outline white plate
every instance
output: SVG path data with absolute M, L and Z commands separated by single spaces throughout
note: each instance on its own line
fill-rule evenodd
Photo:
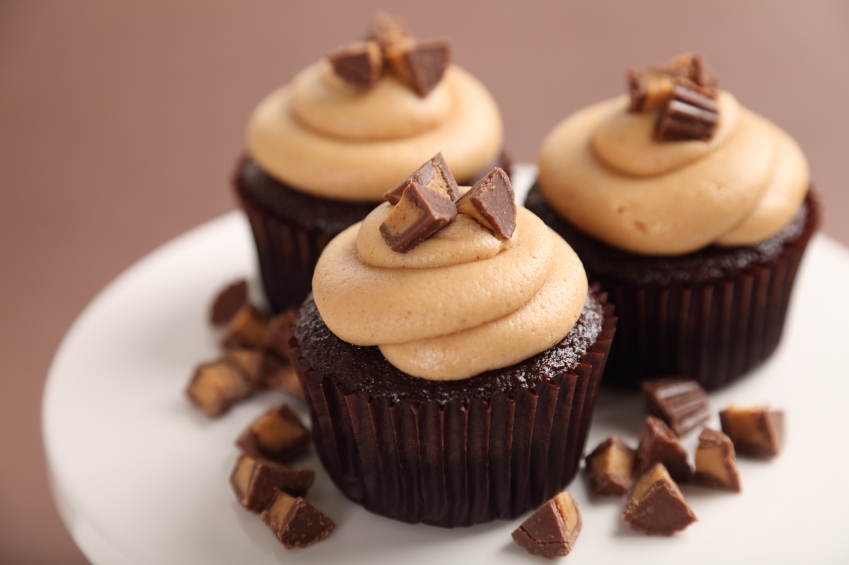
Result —
M 244 217 L 235 211 L 192 230 L 144 258 L 106 287 L 77 319 L 62 343 L 51 366 L 43 402 L 44 437 L 55 497 L 66 525 L 88 559 L 97 564 L 367 563 L 371 564 L 528 563 L 534 560 L 512 542 L 510 534 L 522 520 L 451 530 L 404 524 L 370 514 L 339 494 L 313 454 L 301 463 L 317 470 L 316 485 L 308 497 L 335 521 L 337 528 L 327 540 L 304 550 L 285 551 L 258 518 L 237 506 L 227 480 L 238 453 L 232 442 L 254 417 L 285 398 L 274 392 L 250 400 L 215 422 L 199 414 L 183 396 L 194 365 L 217 354 L 215 333 L 205 324 L 209 300 L 222 285 L 244 275 L 256 282 L 253 243 Z M 652 538 L 632 532 L 620 519 L 623 499 L 589 498 L 583 474 L 568 487 L 580 506 L 585 525 L 568 564 L 672 563 L 849 563 L 849 479 L 849 409 L 849 351 L 844 336 L 849 305 L 849 251 L 822 235 L 815 237 L 802 266 L 781 347 L 765 365 L 734 386 L 710 395 L 714 406 L 767 402 L 786 410 L 788 434 L 785 451 L 772 461 L 739 460 L 743 492 L 735 495 L 685 486 L 683 491 L 701 521 L 671 538 Z M 636 395 L 604 393 L 599 398 L 587 446 L 591 447 L 613 431 L 635 445 L 642 418 L 641 403 Z M 526 187 L 532 171 L 522 168 L 525 180 L 515 183 Z

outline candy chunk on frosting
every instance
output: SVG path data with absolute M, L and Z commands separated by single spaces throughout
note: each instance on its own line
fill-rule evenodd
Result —
M 395 268 L 434 268 L 492 258 L 503 250 L 512 246 L 515 239 L 503 241 L 493 237 L 491 233 L 470 217 L 463 215 L 458 215 L 454 222 L 420 244 L 418 248 L 406 253 L 398 253 L 391 250 L 380 235 L 379 227 L 392 208 L 392 204 L 386 203 L 379 207 L 365 219 L 358 233 L 357 250 L 361 259 L 367 264 L 374 267 Z
M 711 245 L 751 245 L 770 238 L 789 222 L 803 201 L 810 180 L 804 156 L 794 142 L 775 125 L 741 107 L 729 93 L 719 93 L 720 123 L 711 141 L 655 142 L 651 135 L 656 113 L 628 113 L 626 97 L 615 98 L 584 109 L 560 123 L 545 141 L 539 159 L 539 184 L 547 200 L 560 214 L 582 230 L 611 245 L 637 253 L 661 255 L 684 254 Z
M 252 157 L 267 173 L 301 191 L 327 198 L 357 201 L 380 201 L 384 193 L 440 150 L 456 177 L 466 180 L 492 163 L 502 149 L 503 129 L 500 114 L 492 97 L 479 81 L 458 67 L 449 67 L 439 85 L 425 97 L 419 97 L 390 74 L 383 76 L 372 90 L 362 92 L 345 84 L 329 70 L 326 62 L 322 61 L 302 71 L 292 83 L 270 94 L 254 110 L 247 127 L 247 146 Z
M 609 102 L 614 108 L 621 107 L 626 111 L 615 111 L 600 122 L 591 135 L 591 144 L 596 153 L 605 164 L 623 174 L 638 176 L 657 176 L 674 170 L 703 157 L 725 142 L 729 134 L 737 124 L 739 105 L 735 98 L 727 93 L 721 93 L 719 100 L 721 120 L 711 140 L 706 142 L 697 140 L 660 143 L 654 141 L 654 132 L 661 109 L 637 113 L 627 112 L 628 96 L 623 96 Z
M 504 243 L 467 218 L 458 219 L 459 226 L 447 228 L 394 262 L 379 246 L 387 247 L 374 233 L 389 205 L 385 204 L 377 208 L 363 223 L 351 227 L 331 242 L 320 257 L 313 281 L 313 292 L 318 309 L 329 329 L 340 338 L 356 345 L 378 345 L 391 364 L 412 375 L 433 380 L 453 380 L 467 378 L 487 370 L 508 366 L 550 348 L 567 334 L 581 313 L 587 294 L 587 281 L 582 265 L 570 247 L 531 213 L 520 206 L 514 238 Z

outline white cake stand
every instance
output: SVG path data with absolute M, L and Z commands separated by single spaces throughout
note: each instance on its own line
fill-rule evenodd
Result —
M 105 288 L 80 315 L 63 340 L 50 369 L 43 401 L 43 431 L 53 491 L 66 527 L 87 557 L 97 565 L 179 563 L 185 565 L 309 563 L 427 564 L 472 563 L 502 564 L 535 562 L 509 536 L 522 520 L 451 530 L 403 524 L 371 514 L 346 500 L 330 481 L 314 454 L 301 463 L 317 470 L 317 481 L 308 498 L 336 522 L 336 530 L 323 542 L 303 550 L 285 551 L 256 516 L 240 509 L 227 481 L 238 452 L 232 443 L 250 421 L 285 397 L 276 392 L 252 399 L 217 421 L 208 420 L 188 404 L 183 392 L 195 364 L 216 356 L 216 336 L 204 321 L 209 303 L 216 290 L 239 276 L 257 282 L 253 245 L 246 220 L 234 211 L 182 235 L 139 261 Z M 815 237 L 801 268 L 782 345 L 765 365 L 733 386 L 710 395 L 714 407 L 767 402 L 786 411 L 788 435 L 784 452 L 772 461 L 739 460 L 743 493 L 730 494 L 690 487 L 682 489 L 700 521 L 673 538 L 652 538 L 632 532 L 619 518 L 624 500 L 590 497 L 582 474 L 569 487 L 583 514 L 584 528 L 568 561 L 569 565 L 641 563 L 660 565 L 735 563 L 849 563 L 849 480 L 845 479 L 849 468 L 849 348 L 846 337 L 849 308 L 849 251 L 821 234 Z M 613 431 L 635 446 L 643 415 L 641 403 L 634 394 L 601 394 L 587 445 L 591 447 Z M 522 202 L 534 169 L 520 166 L 515 181 Z M 687 438 L 692 450 L 695 434 Z

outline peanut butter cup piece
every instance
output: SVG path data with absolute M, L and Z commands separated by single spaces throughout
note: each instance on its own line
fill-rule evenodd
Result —
M 303 399 L 303 393 L 294 370 L 291 366 L 288 359 L 281 358 L 270 350 L 235 347 L 225 349 L 222 359 L 228 361 L 237 368 L 248 382 L 253 390 L 259 391 L 271 388 L 278 389 Z
M 629 112 L 641 112 L 659 108 L 665 103 L 672 91 L 674 76 L 683 76 L 683 73 L 677 74 L 672 74 L 659 67 L 649 67 L 644 69 L 629 69 L 627 74 L 630 97 Z
M 326 56 L 338 77 L 347 84 L 361 91 L 367 91 L 375 86 L 380 77 L 383 66 L 383 56 L 377 41 L 366 41 L 352 44 L 333 51 Z
M 220 291 L 216 296 L 210 310 L 210 323 L 215 326 L 221 326 L 226 324 L 231 321 L 240 308 L 247 302 L 247 280 L 241 279 L 232 283 Z
M 419 96 L 424 97 L 439 83 L 451 61 L 452 49 L 450 41 L 445 39 L 430 40 L 425 42 L 415 40 L 402 18 L 384 13 L 378 13 L 373 22 L 368 38 L 379 45 L 383 55 L 385 68 L 389 69 L 412 88 Z
M 717 88 L 718 82 L 716 76 L 708 65 L 703 55 L 699 54 L 684 53 L 662 65 L 655 65 L 637 69 L 633 68 L 628 70 L 627 76 L 630 98 L 629 112 L 640 112 L 662 107 L 671 95 L 677 78 L 689 82 L 695 86 L 713 89 Z
M 186 391 L 190 400 L 209 417 L 215 418 L 224 414 L 234 405 L 249 396 L 254 389 L 244 373 L 232 362 L 223 359 L 207 363 L 203 363 L 197 367 Z
M 470 216 L 500 239 L 510 239 L 515 231 L 517 211 L 514 192 L 508 176 L 502 169 L 496 167 L 489 174 L 479 181 L 465 194 L 457 202 L 457 212 Z
M 457 214 L 456 205 L 446 196 L 430 189 L 412 180 L 405 188 L 401 198 L 380 225 L 380 232 L 384 240 L 393 251 L 405 253 L 413 249 L 428 238 L 454 221 Z
M 674 80 L 671 92 L 664 105 L 657 123 L 655 134 L 655 139 L 661 141 L 710 140 L 713 136 L 718 125 L 719 117 L 715 90 L 701 87 L 689 81 L 679 80 Z
M 697 519 L 679 489 L 662 463 L 657 463 L 641 476 L 627 498 L 625 511 L 622 516 L 625 522 L 633 529 L 651 535 L 669 536 L 686 528 Z
M 722 431 L 729 437 L 733 444 L 737 453 L 752 455 L 759 457 L 772 457 L 778 455 L 783 442 L 784 428 L 784 412 L 779 410 L 771 410 L 765 406 L 759 406 L 748 408 L 741 408 L 733 405 L 719 413 Z
M 711 488 L 736 492 L 740 492 L 740 485 L 739 476 L 736 464 L 734 447 L 729 437 L 725 433 L 706 428 L 699 434 L 699 444 L 695 456 L 695 472 L 693 478 L 693 483 Z
M 270 506 L 276 497 L 278 491 L 283 491 L 294 497 L 301 497 L 305 495 L 314 482 L 315 472 L 309 469 L 295 469 L 270 461 L 242 454 L 237 461 L 230 478 L 230 482 L 239 503 L 248 510 L 258 514 Z
M 289 331 L 297 317 L 297 310 L 285 310 L 271 319 L 267 325 L 265 334 L 262 343 L 262 348 L 282 359 L 288 359 L 287 346 L 288 348 Z
M 582 528 L 582 520 L 577 504 L 568 492 L 561 492 L 537 510 L 516 529 L 512 534 L 515 543 L 524 548 L 531 554 L 549 558 L 566 556 L 571 552 Z
M 616 435 L 611 435 L 599 444 L 586 458 L 586 467 L 592 493 L 607 496 L 621 496 L 627 494 L 634 484 L 636 477 L 636 450 L 632 449 Z
M 452 50 L 452 43 L 446 39 L 438 39 L 424 42 L 415 42 L 411 45 L 391 49 L 386 51 L 385 55 L 390 67 L 396 74 L 400 78 L 412 87 L 419 96 L 424 97 L 439 83 L 451 62 Z
M 266 354 L 258 370 L 260 378 L 264 387 L 280 390 L 303 400 L 304 394 L 296 373 L 290 362 L 287 351 L 291 328 L 297 316 L 297 311 L 289 310 L 281 313 L 270 320 L 268 324 L 262 347 Z
M 264 313 L 249 303 L 245 303 L 236 313 L 228 325 L 222 344 L 225 348 L 234 347 L 257 348 L 261 347 L 264 339 L 268 322 L 268 316 Z
M 236 367 L 248 381 L 254 391 L 265 387 L 258 369 L 262 363 L 262 359 L 266 356 L 262 350 L 250 348 L 239 347 L 225 348 L 222 358 Z
M 646 406 L 647 412 L 663 420 L 672 430 L 679 438 L 710 418 L 710 404 L 706 393 L 696 380 L 684 377 L 671 377 L 641 381 L 641 386 Z
M 399 16 L 394 16 L 384 12 L 378 12 L 372 22 L 367 38 L 378 43 L 380 47 L 384 52 L 402 48 L 413 44 L 415 40 L 410 32 L 404 19 Z
M 264 458 L 280 463 L 286 463 L 303 453 L 307 448 L 311 441 L 310 433 L 287 404 L 283 404 L 271 410 L 256 420 L 245 430 L 236 443 L 243 452 L 256 458 Z
M 663 463 L 668 472 L 676 482 L 687 482 L 691 476 L 691 469 L 687 461 L 687 455 L 674 433 L 663 421 L 656 417 L 650 415 L 646 417 L 637 456 L 639 461 L 641 473 L 645 473 L 657 463 Z
M 268 388 L 276 389 L 295 397 L 301 400 L 305 400 L 305 393 L 298 379 L 297 374 L 294 368 L 288 363 L 280 366 L 266 378 L 266 384 Z
M 718 85 L 718 78 L 712 69 L 708 64 L 703 54 L 699 53 L 684 53 L 665 63 L 664 67 L 668 69 L 680 69 L 685 73 L 687 78 L 695 84 L 702 87 L 716 88 Z
M 280 543 L 288 549 L 306 547 L 326 538 L 335 527 L 333 522 L 310 503 L 299 497 L 294 497 L 283 491 L 278 491 L 274 500 L 261 514 L 261 519 L 272 531 Z
M 444 195 L 452 201 L 456 201 L 461 197 L 461 193 L 454 177 L 440 152 L 389 191 L 384 194 L 384 199 L 395 205 L 400 201 L 404 191 L 410 183 L 415 182 Z

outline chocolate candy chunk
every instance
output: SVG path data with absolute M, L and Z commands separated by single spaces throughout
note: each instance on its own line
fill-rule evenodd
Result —
M 661 107 L 665 104 L 672 93 L 676 79 L 680 79 L 696 86 L 714 89 L 718 84 L 718 80 L 701 54 L 695 54 L 685 53 L 660 66 L 650 66 L 639 69 L 629 69 L 627 74 L 630 97 L 629 111 L 638 112 L 650 110 Z
M 415 42 L 409 30 L 403 17 L 390 15 L 384 12 L 379 12 L 375 17 L 368 35 L 368 39 L 377 42 L 383 51 L 389 51 L 396 49 L 400 49 Z
M 297 311 L 291 310 L 277 315 L 269 322 L 263 342 L 263 348 L 266 353 L 259 368 L 260 377 L 265 387 L 277 389 L 303 400 L 304 394 L 296 373 L 289 360 L 287 352 L 287 343 L 290 336 L 290 329 L 297 316 Z
M 656 141 L 709 140 L 714 135 L 719 119 L 715 90 L 700 87 L 688 81 L 676 80 L 673 84 L 672 91 L 663 108 L 655 132 Z
M 705 428 L 699 436 L 699 444 L 695 456 L 695 472 L 693 478 L 693 482 L 702 486 L 735 492 L 740 492 L 740 482 L 736 464 L 734 447 L 729 437 L 721 432 Z
M 282 359 L 272 352 L 264 349 L 237 348 L 226 348 L 223 358 L 239 369 L 253 390 L 264 390 L 270 388 L 278 389 L 304 400 L 303 392 L 294 370 L 290 365 L 288 359 Z
M 258 350 L 249 348 L 237 347 L 230 348 L 226 348 L 224 351 L 223 359 L 231 363 L 238 368 L 243 375 L 248 376 L 253 365 L 256 356 L 260 354 Z
M 685 77 L 683 72 L 672 74 L 662 67 L 650 67 L 643 69 L 629 69 L 627 74 L 630 97 L 629 112 L 636 112 L 646 111 L 661 107 L 665 103 L 672 91 L 673 80 L 676 76 Z
M 243 279 L 232 283 L 220 291 L 214 300 L 210 312 L 210 323 L 215 326 L 220 326 L 229 323 L 237 312 L 247 302 L 247 282 Z
M 272 318 L 268 323 L 262 344 L 262 348 L 283 360 L 288 359 L 287 346 L 289 335 L 289 330 L 296 320 L 297 314 L 297 310 L 287 310 Z
M 626 523 L 633 529 L 651 535 L 660 535 L 669 536 L 684 529 L 697 519 L 678 488 L 662 463 L 657 463 L 640 478 L 628 496 L 625 510 L 622 516 Z
M 227 330 L 222 342 L 223 347 L 234 347 L 257 348 L 261 347 L 264 339 L 268 320 L 268 316 L 247 302 L 238 311 L 227 326 Z
M 406 187 L 400 200 L 386 217 L 380 227 L 380 231 L 383 238 L 393 251 L 405 253 L 411 250 L 443 228 L 453 222 L 457 214 L 456 206 L 448 197 L 438 193 L 412 180 Z
M 383 64 L 383 56 L 378 43 L 371 41 L 366 41 L 345 46 L 329 53 L 327 57 L 337 76 L 343 80 L 346 84 L 363 91 L 369 90 L 375 86 L 380 77 Z
M 702 87 L 716 88 L 718 85 L 718 78 L 708 64 L 705 57 L 701 54 L 684 53 L 666 63 L 664 67 L 668 69 L 679 69 L 685 73 L 687 78 L 695 84 Z
M 238 459 L 230 478 L 230 483 L 239 502 L 243 507 L 250 511 L 258 514 L 271 505 L 276 497 L 278 491 L 283 491 L 294 497 L 304 496 L 314 482 L 315 472 L 309 469 L 294 469 L 266 460 L 243 454 Z
M 403 80 L 410 85 L 419 96 L 424 97 L 439 83 L 451 61 L 451 41 L 444 39 L 422 42 L 416 42 L 412 45 L 387 50 L 385 56 L 392 70 Z
M 454 177 L 440 152 L 392 189 L 384 194 L 384 199 L 395 205 L 400 201 L 404 191 L 411 182 L 415 182 L 444 195 L 452 201 L 456 201 L 461 197 L 461 193 Z
M 295 370 L 290 364 L 280 366 L 266 378 L 266 386 L 283 392 L 291 395 L 301 400 L 305 400 L 305 395 Z
M 409 32 L 402 18 L 379 13 L 372 24 L 369 39 L 376 42 L 382 50 L 386 67 L 394 71 L 396 75 L 412 87 L 418 95 L 424 97 L 438 84 L 451 61 L 451 42 L 443 39 L 424 42 L 417 42 Z
M 265 458 L 280 463 L 285 463 L 293 459 L 305 451 L 311 442 L 311 437 L 309 432 L 290 408 L 285 403 L 268 412 L 253 422 L 237 441 L 237 446 L 245 453 L 254 457 Z
M 457 202 L 457 212 L 470 216 L 500 239 L 509 239 L 515 230 L 517 212 L 514 192 L 508 176 L 502 169 L 496 167 L 489 174 L 479 181 L 464 195 Z
M 232 406 L 249 396 L 254 390 L 249 381 L 238 367 L 230 361 L 224 360 L 220 360 L 202 364 L 197 367 L 188 387 L 187 394 L 192 402 L 208 416 L 214 418 L 220 416 L 229 410 Z
M 278 491 L 275 500 L 261 513 L 261 519 L 272 531 L 280 543 L 288 549 L 306 547 L 327 537 L 334 528 L 333 522 L 310 503 L 299 497 L 294 497 L 282 491 Z
M 636 451 L 627 446 L 617 435 L 611 435 L 597 446 L 586 458 L 586 467 L 589 478 L 591 491 L 595 494 L 610 496 L 621 496 L 626 494 L 634 484 L 636 472 Z
M 689 480 L 691 475 L 691 469 L 687 461 L 687 454 L 670 428 L 659 418 L 650 415 L 646 417 L 637 456 L 640 464 L 640 472 L 644 473 L 659 462 L 663 463 L 671 476 L 678 482 L 685 482 Z
M 674 377 L 642 381 L 641 385 L 646 406 L 647 412 L 663 420 L 679 438 L 705 421 L 710 417 L 710 407 L 707 395 L 703 388 L 693 379 Z
M 517 528 L 512 534 L 515 543 L 524 548 L 531 554 L 549 558 L 568 555 L 572 550 L 582 527 L 582 522 L 580 513 L 576 503 L 567 492 L 562 492 L 549 501 L 536 511 Z
M 771 410 L 764 406 L 760 406 L 749 408 L 739 408 L 732 405 L 727 409 L 719 412 L 722 430 L 732 441 L 737 453 L 741 453 L 761 457 L 771 457 L 777 455 L 783 442 L 784 428 L 784 416 L 783 411 Z

